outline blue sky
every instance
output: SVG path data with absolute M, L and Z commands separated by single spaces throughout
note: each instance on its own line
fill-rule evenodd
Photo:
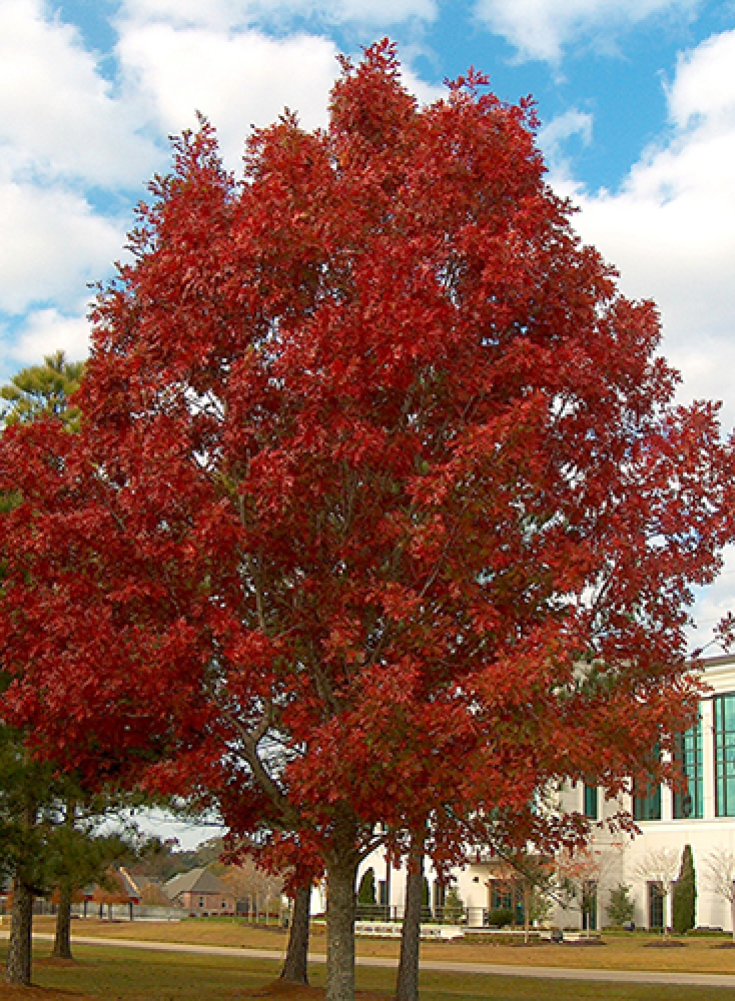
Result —
M 425 102 L 441 95 L 443 79 L 455 77 L 473 65 L 489 75 L 492 89 L 506 101 L 533 94 L 542 123 L 539 140 L 546 155 L 552 186 L 577 202 L 577 230 L 619 268 L 624 292 L 657 300 L 665 326 L 664 352 L 685 375 L 681 398 L 708 397 L 723 400 L 723 423 L 729 431 L 735 418 L 735 1 L 713 0 L 283 0 L 0 0 L 0 381 L 59 347 L 75 360 L 86 353 L 88 283 L 108 278 L 113 260 L 121 258 L 134 203 L 144 195 L 147 178 L 168 166 L 167 135 L 192 125 L 198 108 L 218 127 L 226 162 L 237 171 L 244 138 L 251 124 L 267 124 L 287 105 L 310 127 L 325 123 L 327 94 L 337 72 L 337 52 L 359 55 L 361 47 L 386 35 L 397 41 L 407 84 Z M 699 597 L 697 644 L 706 643 L 721 613 L 735 606 L 735 556 L 729 556 L 720 583 Z

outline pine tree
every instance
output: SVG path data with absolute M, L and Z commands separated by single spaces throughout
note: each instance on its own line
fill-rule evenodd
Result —
M 696 919 L 696 876 L 692 848 L 687 844 L 683 851 L 679 876 L 673 890 L 673 911 L 672 920 L 674 933 L 684 934 L 695 927 Z
M 9 383 L 0 389 L 0 399 L 5 402 L 0 413 L 0 427 L 29 422 L 45 416 L 56 416 L 72 430 L 77 430 L 79 425 L 79 410 L 68 405 L 69 398 L 79 389 L 84 370 L 84 362 L 68 362 L 63 351 L 58 351 L 51 355 L 45 356 L 43 364 L 24 368 L 11 379 Z
M 89 823 L 89 806 L 94 801 L 93 815 L 105 810 L 103 800 L 88 797 L 80 812 L 78 804 L 86 798 L 73 777 L 56 775 L 53 764 L 36 762 L 28 750 L 25 730 L 3 725 L 0 731 L 0 867 L 13 878 L 14 905 L 6 977 L 11 983 L 30 984 L 33 898 L 58 884 L 60 899 L 53 955 L 71 959 L 70 922 L 73 890 L 93 878 L 122 850 L 119 839 L 93 835 L 94 822 Z M 63 350 L 45 357 L 43 364 L 24 368 L 0 389 L 0 432 L 17 423 L 29 423 L 47 417 L 57 417 L 72 432 L 79 429 L 79 410 L 68 405 L 69 398 L 79 389 L 85 363 L 67 361 Z M 11 511 L 21 496 L 11 491 L 0 495 L 0 513 Z

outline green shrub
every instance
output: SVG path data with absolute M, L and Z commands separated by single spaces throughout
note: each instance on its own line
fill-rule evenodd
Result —
M 492 927 L 504 927 L 512 924 L 514 920 L 514 913 L 512 908 L 508 907 L 497 907 L 488 911 L 487 916 L 487 924 Z
M 359 885 L 357 901 L 359 905 L 376 905 L 375 876 L 373 868 L 368 868 L 363 875 Z
M 694 866 L 693 853 L 690 845 L 686 845 L 683 852 L 679 877 L 673 888 L 672 915 L 673 931 L 678 934 L 684 934 L 694 928 L 696 923 L 696 878 Z

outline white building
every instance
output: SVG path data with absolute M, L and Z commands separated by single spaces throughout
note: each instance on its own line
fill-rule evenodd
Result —
M 711 689 L 701 700 L 699 722 L 682 737 L 682 765 L 688 788 L 676 792 L 665 786 L 653 787 L 640 797 L 624 796 L 621 801 L 606 802 L 601 790 L 579 783 L 565 788 L 559 795 L 559 809 L 580 812 L 598 822 L 625 809 L 633 815 L 641 833 L 633 838 L 600 831 L 595 837 L 591 852 L 598 866 L 589 917 L 584 917 L 578 902 L 564 908 L 555 903 L 548 921 L 561 927 L 600 926 L 608 923 L 606 912 L 610 891 L 622 883 L 630 887 L 630 896 L 635 905 L 634 921 L 637 927 L 658 927 L 670 922 L 670 900 L 662 900 L 653 865 L 654 858 L 669 855 L 677 872 L 684 845 L 692 846 L 697 883 L 697 926 L 732 928 L 729 902 L 707 889 L 707 858 L 716 850 L 735 852 L 735 656 L 710 658 L 704 661 L 704 679 Z M 519 891 L 503 876 L 501 864 L 489 852 L 470 852 L 466 868 L 454 872 L 458 894 L 466 909 L 465 919 L 469 925 L 485 925 L 490 909 L 520 903 Z M 393 869 L 377 851 L 362 866 L 361 873 L 371 866 L 375 872 L 378 915 L 398 917 L 403 914 L 405 871 Z M 429 887 L 429 907 L 439 914 L 446 894 L 430 867 L 426 874 Z

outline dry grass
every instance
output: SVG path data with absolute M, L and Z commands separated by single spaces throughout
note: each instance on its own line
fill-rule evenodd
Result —
M 122 950 L 110 945 L 78 947 L 79 962 L 63 967 L 38 962 L 33 979 L 42 986 L 22 989 L 0 985 L 0 1001 L 251 1001 L 324 1001 L 324 965 L 312 969 L 312 987 L 306 990 L 289 988 L 274 980 L 277 964 L 249 959 Z M 729 989 L 662 985 L 571 982 L 431 971 L 421 976 L 420 1001 L 540 1001 L 569 1001 L 571 996 L 576 1001 L 723 1001 L 733 995 Z M 359 969 L 357 1001 L 392 1001 L 396 973 L 391 969 Z
M 660 937 L 637 933 L 629 935 L 617 934 L 604 937 L 605 946 L 588 948 L 570 943 L 556 945 L 545 942 L 533 945 L 497 945 L 491 942 L 422 942 L 422 960 L 601 969 L 650 970 L 735 974 L 735 951 L 720 947 L 728 941 L 722 938 L 696 937 L 685 939 L 683 948 L 650 948 L 651 943 L 661 942 Z M 76 935 L 127 939 L 285 951 L 287 934 L 278 927 L 255 927 L 238 919 L 188 919 L 180 922 L 110 922 L 91 919 L 74 921 L 73 931 Z M 358 956 L 397 958 L 399 945 L 395 940 L 360 938 L 357 945 Z M 312 953 L 324 953 L 326 944 L 323 928 L 317 924 L 312 933 Z M 36 919 L 36 931 L 52 931 L 51 919 Z
M 48 961 L 49 942 L 38 942 L 34 966 L 34 988 L 12 988 L 0 983 L 0 1001 L 196 1001 L 248 1001 L 259 998 L 269 1001 L 324 1001 L 325 965 L 315 963 L 311 970 L 312 989 L 291 989 L 274 980 L 278 969 L 277 961 L 238 956 L 176 953 L 118 948 L 101 938 L 99 944 L 75 946 L 76 962 L 62 963 Z M 424 971 L 421 976 L 421 1001 L 561 1001 L 664 1001 L 723 1001 L 733 995 L 729 988 L 689 987 L 672 985 L 595 983 L 544 980 L 466 972 Z M 435 957 L 444 955 L 466 960 L 497 961 L 505 954 L 513 954 L 518 962 L 534 957 L 547 966 L 553 947 L 532 948 L 432 944 L 426 948 Z M 394 969 L 358 968 L 358 1001 L 392 1001 L 395 978 Z M 613 946 L 594 949 L 557 948 L 560 959 L 592 954 L 599 959 Z M 161 938 L 161 926 L 140 923 L 135 933 L 140 937 Z M 279 942 L 278 932 L 258 933 L 257 946 Z M 689 947 L 670 951 L 639 948 L 647 956 L 689 952 Z M 395 951 L 395 942 L 365 942 L 372 949 Z M 220 943 L 238 930 L 221 925 L 217 938 Z M 190 938 L 193 932 L 188 922 L 179 926 L 180 937 Z M 128 925 L 114 925 L 103 930 L 124 935 Z M 204 931 L 204 922 L 192 923 L 195 930 Z M 213 921 L 206 936 L 217 930 Z M 713 948 L 713 955 L 729 955 Z M 81 932 L 93 930 L 82 925 Z

